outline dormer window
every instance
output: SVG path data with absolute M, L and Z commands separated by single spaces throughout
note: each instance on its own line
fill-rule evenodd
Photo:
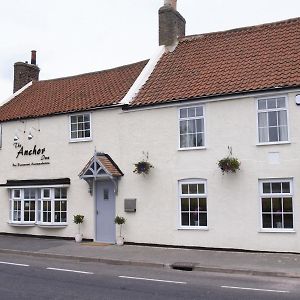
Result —
M 84 114 L 80 114 L 72 115 L 70 117 L 70 141 L 88 141 L 92 139 L 91 132 L 91 113 L 82 113 Z

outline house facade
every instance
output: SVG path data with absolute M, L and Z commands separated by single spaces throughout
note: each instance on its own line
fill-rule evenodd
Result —
M 1 232 L 22 234 L 73 237 L 77 229 L 72 216 L 79 213 L 85 216 L 82 230 L 85 238 L 103 242 L 115 243 L 116 231 L 113 217 L 117 215 L 126 217 L 124 229 L 125 241 L 135 243 L 290 252 L 300 252 L 299 232 L 300 228 L 300 173 L 299 166 L 300 138 L 298 132 L 300 124 L 300 77 L 299 73 L 300 53 L 300 19 L 295 19 L 221 32 L 184 37 L 185 19 L 176 11 L 176 1 L 166 1 L 160 12 L 160 48 L 151 60 L 108 70 L 65 78 L 40 81 L 27 75 L 15 65 L 15 81 L 24 78 L 12 98 L 0 108 L 1 134 L 0 166 Z M 240 167 L 236 172 L 222 172 L 217 163 L 226 157 L 239 159 Z M 147 174 L 134 172 L 138 162 L 149 162 L 152 167 Z M 34 52 L 30 66 L 36 66 L 36 57 Z

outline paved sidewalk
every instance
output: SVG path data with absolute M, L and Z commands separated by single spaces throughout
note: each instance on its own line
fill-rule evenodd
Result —
M 57 239 L 50 239 L 31 237 L 22 237 L 6 235 L 0 235 L 0 253 L 10 253 L 35 256 L 82 260 L 99 262 L 111 264 L 116 264 L 158 267 L 170 267 L 175 264 L 181 267 L 193 267 L 194 270 L 201 271 L 208 271 L 260 275 L 279 276 L 300 278 L 300 254 L 266 253 L 259 253 L 239 252 L 169 248 L 143 246 L 127 245 L 122 246 L 112 245 L 103 246 L 92 243 L 84 243 L 78 244 L 73 241 Z

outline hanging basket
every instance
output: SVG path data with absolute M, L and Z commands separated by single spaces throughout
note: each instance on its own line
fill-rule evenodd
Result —
M 133 172 L 137 174 L 147 174 L 149 173 L 151 168 L 153 168 L 153 166 L 148 161 L 144 161 L 144 160 L 134 164 L 135 168 Z
M 241 162 L 240 164 L 240 162 L 237 158 L 228 156 L 229 157 L 224 158 L 220 160 L 219 159 L 218 165 L 222 172 L 222 174 L 231 172 L 232 173 L 236 173 L 236 171 L 240 169 Z

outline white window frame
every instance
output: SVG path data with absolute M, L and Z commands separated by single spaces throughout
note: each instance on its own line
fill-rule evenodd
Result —
M 92 116 L 91 112 L 81 112 L 83 113 L 78 113 L 69 115 L 69 141 L 72 142 L 79 142 L 92 141 Z M 90 137 L 78 138 L 72 138 L 71 133 L 72 135 L 71 125 L 72 125 L 71 121 L 72 117 L 77 116 L 81 116 L 85 117 L 83 116 L 88 115 L 90 120 Z
M 295 215 L 294 198 L 294 194 L 293 179 L 291 178 L 280 178 L 275 179 L 271 178 L 273 179 L 259 179 L 259 196 L 260 218 L 260 231 L 263 232 L 295 232 Z M 292 198 L 292 212 L 290 213 L 284 213 L 282 210 L 282 215 L 287 214 L 291 214 L 292 216 L 293 224 L 293 228 L 282 228 L 284 227 L 276 228 L 278 227 L 264 228 L 263 225 L 263 217 L 262 198 L 285 198 L 283 197 L 288 197 Z M 290 189 L 290 193 L 263 193 L 263 183 L 283 183 L 285 182 L 289 182 Z M 274 214 L 272 210 L 272 200 L 271 202 L 271 210 L 270 214 L 272 223 L 272 218 Z
M 269 96 L 256 98 L 256 118 L 257 138 L 257 145 L 271 145 L 282 144 L 286 144 L 290 143 L 290 135 L 289 116 L 288 99 L 287 95 L 271 95 Z M 287 113 L 287 140 L 283 141 L 274 141 L 260 142 L 259 127 L 258 121 L 259 119 L 258 114 L 261 112 L 269 112 L 272 111 L 286 111 Z M 285 100 L 285 108 L 259 109 L 259 104 L 258 104 L 260 100 L 266 100 L 273 99 L 275 98 L 284 98 Z M 269 131 L 268 133 L 268 141 L 269 139 Z M 268 128 L 270 127 L 268 121 Z
M 25 201 L 33 201 L 33 199 L 24 199 L 24 191 L 27 187 L 14 188 L 10 190 L 9 209 L 10 209 L 9 216 L 9 223 L 13 225 L 13 224 L 18 225 L 43 225 L 51 227 L 58 226 L 66 226 L 68 223 L 68 195 L 67 197 L 68 192 L 66 187 L 62 186 L 57 186 L 53 187 L 29 187 L 35 190 L 35 221 L 24 221 L 24 207 Z M 55 201 L 66 201 L 66 211 L 62 211 L 66 213 L 66 222 L 55 222 Z M 51 201 L 50 205 L 51 211 L 50 209 L 51 218 L 50 222 L 43 221 L 43 212 L 44 214 L 43 205 L 44 201 Z M 14 217 L 14 201 L 21 201 L 21 210 L 20 208 L 21 216 L 21 221 L 15 221 L 13 217 Z M 55 198 L 55 189 L 66 189 L 66 198 Z M 44 190 L 49 188 L 50 192 L 49 197 L 44 197 Z M 14 191 L 19 189 L 20 193 L 20 198 L 14 197 Z M 39 197 L 39 192 L 42 197 Z
M 24 194 L 24 189 L 17 188 L 10 190 L 10 200 L 9 198 L 10 206 L 9 204 L 10 210 L 10 217 L 9 219 L 10 223 L 15 224 L 33 225 L 36 223 L 37 219 L 37 211 L 38 205 L 37 207 L 38 195 L 37 190 L 35 190 L 35 198 L 33 199 L 25 199 Z M 33 221 L 26 221 L 24 220 L 25 210 L 25 202 L 28 201 L 34 201 L 35 203 L 35 217 Z M 21 206 L 20 210 L 21 216 L 20 221 L 18 221 L 14 220 L 14 202 L 16 201 L 21 202 Z M 14 197 L 14 191 L 16 191 L 17 190 L 21 191 L 20 192 L 20 197 Z
M 199 230 L 208 230 L 208 211 L 207 190 L 207 180 L 205 179 L 198 179 L 194 178 L 196 179 L 182 179 L 178 181 L 178 218 L 179 222 L 178 225 L 178 229 Z M 199 225 L 199 224 L 194 226 L 188 225 L 182 225 L 182 218 L 181 203 L 181 199 L 183 198 L 205 198 L 206 200 L 206 211 L 202 210 L 204 211 L 199 210 L 197 211 L 198 215 L 201 213 L 206 213 L 206 225 Z M 182 185 L 185 184 L 203 184 L 204 186 L 204 193 L 202 194 L 182 194 Z M 190 212 L 190 208 L 188 212 L 189 214 Z
M 206 147 L 206 124 L 205 119 L 206 121 L 205 110 L 205 105 L 203 104 L 196 104 L 187 106 L 179 107 L 178 110 L 178 150 L 188 150 L 205 149 Z M 203 144 L 202 146 L 188 147 L 181 147 L 180 138 L 181 138 L 180 129 L 180 121 L 184 119 L 186 120 L 197 119 L 203 119 Z M 180 112 L 182 109 L 197 108 L 197 107 L 201 107 L 204 115 L 196 117 L 191 117 L 181 118 L 180 116 Z

